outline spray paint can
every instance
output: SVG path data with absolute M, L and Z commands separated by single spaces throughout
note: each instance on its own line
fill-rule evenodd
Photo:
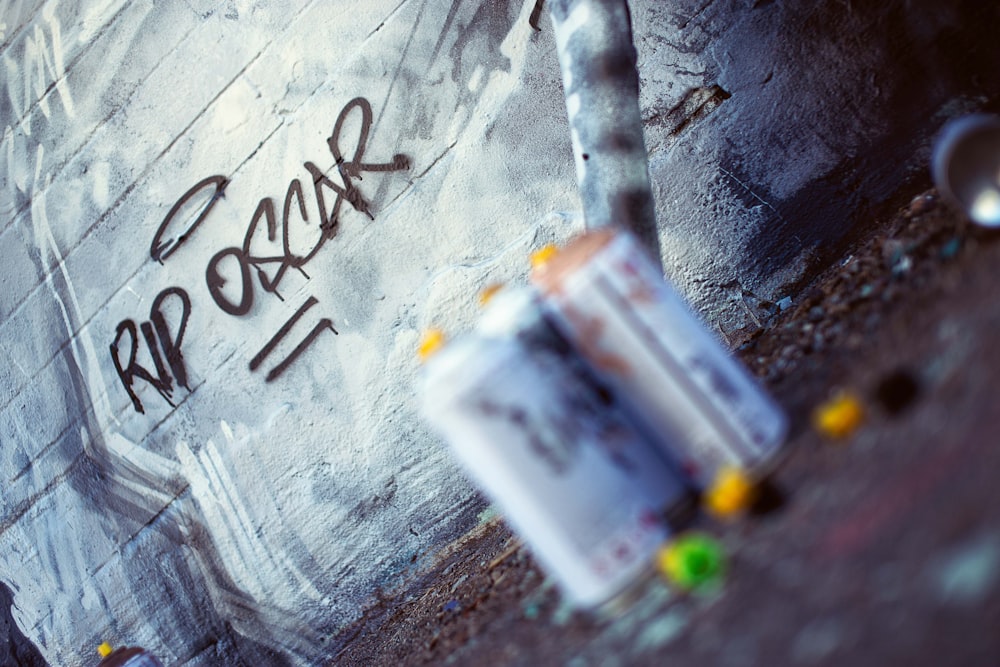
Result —
M 693 494 L 685 485 L 687 479 L 671 449 L 655 447 L 636 427 L 625 407 L 606 381 L 561 333 L 544 307 L 541 295 L 533 288 L 503 289 L 494 297 L 478 323 L 477 333 L 486 338 L 509 337 L 515 339 L 533 355 L 556 360 L 560 369 L 570 379 L 562 383 L 569 396 L 574 413 L 592 421 L 602 436 L 601 442 L 610 458 L 617 460 L 622 467 L 632 471 L 635 483 L 641 487 L 644 493 L 661 507 L 661 513 L 671 525 L 683 523 L 692 508 L 676 492 L 677 483 Z
M 685 486 L 674 471 L 594 382 L 567 342 L 544 320 L 536 292 L 500 294 L 487 306 L 477 332 L 451 342 L 427 361 L 422 377 L 423 415 L 443 435 L 468 473 L 489 496 L 567 596 L 579 606 L 596 607 L 611 600 L 649 569 L 653 556 L 671 532 L 662 512 L 685 499 Z
M 734 467 L 751 470 L 760 469 L 780 446 L 787 432 L 787 418 L 746 371 L 692 313 L 633 236 L 623 231 L 605 228 L 580 235 L 550 259 L 532 270 L 532 281 L 545 294 L 545 304 L 557 327 L 606 379 L 661 448 L 672 450 L 701 487 L 710 487 L 721 470 Z

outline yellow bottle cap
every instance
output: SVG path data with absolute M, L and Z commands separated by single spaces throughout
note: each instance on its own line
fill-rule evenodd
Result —
M 109 656 L 114 650 L 112 646 L 108 643 L 104 642 L 97 647 L 97 651 L 102 658 Z
M 754 502 L 756 495 L 756 488 L 750 477 L 741 469 L 735 466 L 725 466 L 719 470 L 714 481 L 705 494 L 703 500 L 706 509 L 712 514 L 718 517 L 725 518 L 732 517 L 744 511 Z
M 539 268 L 551 259 L 558 251 L 558 247 L 554 244 L 548 244 L 530 254 L 530 264 L 532 268 Z
M 422 336 L 417 351 L 420 361 L 424 362 L 440 349 L 446 340 L 445 334 L 440 329 L 432 328 L 425 331 Z
M 479 294 L 479 304 L 481 307 L 486 306 L 493 297 L 504 287 L 503 283 L 494 283 L 485 287 Z
M 860 400 L 856 395 L 846 392 L 842 392 L 817 408 L 813 415 L 813 422 L 816 429 L 825 436 L 836 439 L 840 439 L 850 436 L 864 421 L 864 409 Z

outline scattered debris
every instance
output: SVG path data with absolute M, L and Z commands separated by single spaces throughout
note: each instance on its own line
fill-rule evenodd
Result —
M 852 393 L 846 392 L 841 392 L 825 403 L 819 406 L 814 413 L 813 418 L 814 425 L 818 431 L 829 438 L 838 439 L 843 439 L 854 433 L 864 420 L 864 410 L 860 399 Z
M 949 260 L 954 258 L 960 250 L 962 246 L 962 239 L 956 236 L 951 238 L 940 250 L 939 255 L 942 260 Z
M 960 604 L 975 604 L 992 594 L 1000 578 L 1000 539 L 994 534 L 989 534 L 964 544 L 953 550 L 938 566 L 936 580 L 939 597 L 944 602 Z
M 896 239 L 887 239 L 883 244 L 883 257 L 887 268 L 891 270 L 893 275 L 897 276 L 908 272 L 912 267 L 912 259 L 907 253 L 907 246 L 903 241 Z
M 727 466 L 720 469 L 717 474 L 714 482 L 706 492 L 703 501 L 706 510 L 714 516 L 721 518 L 732 518 L 741 514 L 754 504 L 756 493 L 755 484 L 742 469 L 734 466 Z
M 935 208 L 937 201 L 933 194 L 929 193 L 923 193 L 914 197 L 911 201 L 906 212 L 907 217 L 916 217 L 927 213 L 931 211 Z
M 725 559 L 723 547 L 715 538 L 702 533 L 690 533 L 681 536 L 665 545 L 659 553 L 658 564 L 661 572 L 671 583 L 684 590 L 699 590 L 708 587 L 716 587 L 721 583 L 724 573 Z

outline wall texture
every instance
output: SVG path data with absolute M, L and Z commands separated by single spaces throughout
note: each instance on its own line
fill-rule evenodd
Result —
M 0 578 L 13 594 L 12 619 L 50 664 L 89 665 L 99 641 L 144 645 L 172 664 L 317 664 L 366 605 L 474 523 L 483 504 L 415 414 L 413 351 L 421 329 L 433 323 L 460 330 L 474 314 L 475 292 L 490 282 L 522 279 L 529 250 L 580 229 L 579 205 L 554 40 L 547 20 L 531 25 L 536 2 L 393 0 L 292 1 L 0 0 L 0 268 Z M 829 2 L 653 1 L 631 2 L 660 239 L 666 271 L 732 342 L 767 319 L 769 303 L 790 294 L 906 179 L 921 172 L 928 139 L 948 114 L 977 107 L 998 90 L 1000 68 L 985 29 L 999 18 L 989 3 Z

